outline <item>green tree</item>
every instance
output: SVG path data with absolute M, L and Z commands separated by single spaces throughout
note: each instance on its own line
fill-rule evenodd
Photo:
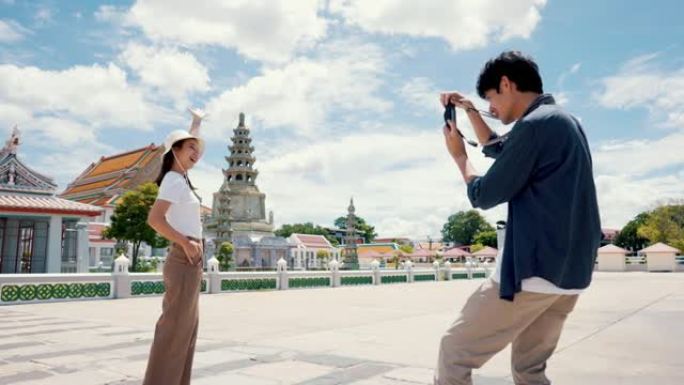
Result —
M 476 235 L 481 232 L 494 231 L 494 229 L 477 210 L 470 210 L 468 211 L 460 211 L 450 216 L 441 231 L 442 235 L 444 241 L 455 242 L 464 245 L 469 245 L 473 243 Z
M 355 228 L 363 233 L 364 243 L 371 243 L 377 237 L 377 233 L 375 231 L 375 227 L 370 225 L 366 222 L 364 218 L 356 216 L 356 223 Z M 346 225 L 347 217 L 343 216 L 337 218 L 334 222 L 335 227 L 342 229 L 346 229 Z
M 220 270 L 225 271 L 233 269 L 234 265 L 234 256 L 233 258 L 234 248 L 231 242 L 223 242 L 220 246 L 217 254 L 217 258 L 219 261 Z
M 322 266 L 328 263 L 330 257 L 330 253 L 328 251 L 324 250 L 318 250 L 316 254 L 317 259 Z
M 103 232 L 103 236 L 108 239 L 115 239 L 120 242 L 130 242 L 132 245 L 132 270 L 137 271 L 139 267 L 138 264 L 138 255 L 140 246 L 144 242 L 152 247 L 159 248 L 168 246 L 168 241 L 163 238 L 153 229 L 147 224 L 147 218 L 151 207 L 156 199 L 158 191 L 158 186 L 153 183 L 145 183 L 130 191 L 123 194 L 118 203 L 111 218 L 111 224 Z
M 475 243 L 471 245 L 470 250 L 471 253 L 475 253 L 485 248 L 485 245 L 484 245 L 480 243 Z
M 489 230 L 485 231 L 481 231 L 476 234 L 473 241 L 475 244 L 479 244 L 484 246 L 488 246 L 496 248 L 497 246 L 497 234 L 495 230 Z
M 637 251 L 644 248 L 648 244 L 649 240 L 645 237 L 639 235 L 638 232 L 639 227 L 643 225 L 649 217 L 649 213 L 644 212 L 639 214 L 622 228 L 614 240 L 614 243 L 618 246 L 631 251 Z
M 332 246 L 337 246 L 339 243 L 335 237 L 331 235 L 328 231 L 320 226 L 314 224 L 310 222 L 305 223 L 285 224 L 275 231 L 275 235 L 286 238 L 294 233 L 303 234 L 322 235 L 331 242 Z
M 639 226 L 637 232 L 638 236 L 646 238 L 652 243 L 662 242 L 684 251 L 684 205 L 665 205 L 657 208 L 651 212 L 643 224 Z

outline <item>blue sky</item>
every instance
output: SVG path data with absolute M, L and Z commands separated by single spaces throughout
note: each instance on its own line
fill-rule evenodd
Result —
M 0 123 L 7 136 L 15 123 L 24 133 L 20 156 L 33 167 L 56 178 L 61 188 L 101 156 L 161 142 L 168 131 L 188 126 L 187 105 L 204 108 L 211 114 L 202 128 L 209 144 L 203 161 L 190 173 L 208 204 L 221 183 L 228 142 L 240 111 L 246 112 L 256 147 L 258 183 L 278 224 L 305 221 L 328 225 L 345 210 L 349 197 L 354 195 L 358 213 L 376 226 L 381 236 L 436 236 L 449 213 L 469 208 L 464 186 L 442 144 L 437 93 L 445 89 L 458 89 L 477 99 L 473 87 L 483 62 L 505 49 L 518 49 L 533 56 L 541 68 L 545 89 L 583 122 L 592 146 L 602 219 L 605 227 L 619 227 L 639 212 L 669 200 L 682 199 L 684 188 L 684 24 L 680 20 L 684 6 L 675 1 L 635 2 L 606 1 L 480 0 L 406 2 L 402 1 L 314 0 L 286 1 L 20 1 L 0 0 Z M 491 222 L 505 217 L 505 206 L 484 213 Z M 482 172 L 491 164 L 476 152 L 470 155 Z M 493 124 L 498 131 L 511 129 Z

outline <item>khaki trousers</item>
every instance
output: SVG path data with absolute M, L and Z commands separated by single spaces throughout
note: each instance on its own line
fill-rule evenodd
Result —
M 508 344 L 512 343 L 511 363 L 513 378 L 516 385 L 547 385 L 552 383 L 545 375 L 546 363 L 556 348 L 564 322 L 576 303 L 579 295 L 556 295 L 527 292 L 516 293 L 514 302 L 499 299 L 499 285 L 490 279 L 482 284 L 476 292 L 472 294 L 462 309 L 459 317 L 452 325 L 441 339 L 438 362 L 434 380 L 435 385 L 472 385 L 471 372 L 473 368 L 479 368 L 498 352 L 504 349 Z
M 198 328 L 199 318 L 198 306 L 202 275 L 202 265 L 190 265 L 183 250 L 180 246 L 173 244 L 166 259 L 163 272 L 165 289 L 162 308 L 162 313 L 156 325 L 154 339 L 151 349 L 147 368 L 143 385 L 186 385 L 190 384 L 192 365 Z

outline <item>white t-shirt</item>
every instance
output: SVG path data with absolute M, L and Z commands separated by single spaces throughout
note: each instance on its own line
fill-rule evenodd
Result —
M 191 189 L 184 177 L 180 174 L 173 171 L 168 171 L 164 177 L 160 186 L 157 198 L 171 203 L 165 217 L 170 226 L 183 235 L 190 236 L 198 239 L 202 239 L 202 228 L 200 210 L 200 202 Z
M 570 295 L 581 294 L 585 289 L 563 289 L 555 285 L 551 282 L 540 277 L 531 277 L 522 280 L 522 291 L 546 294 L 551 294 Z M 500 283 L 501 279 L 501 268 L 503 257 L 503 247 L 501 247 L 496 258 L 496 267 L 494 272 L 491 277 L 495 282 Z

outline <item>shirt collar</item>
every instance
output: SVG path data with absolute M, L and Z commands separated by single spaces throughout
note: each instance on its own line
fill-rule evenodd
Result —
M 541 94 L 531 103 L 523 114 L 521 118 L 526 116 L 537 108 L 542 105 L 554 105 L 556 104 L 555 100 L 551 94 Z

